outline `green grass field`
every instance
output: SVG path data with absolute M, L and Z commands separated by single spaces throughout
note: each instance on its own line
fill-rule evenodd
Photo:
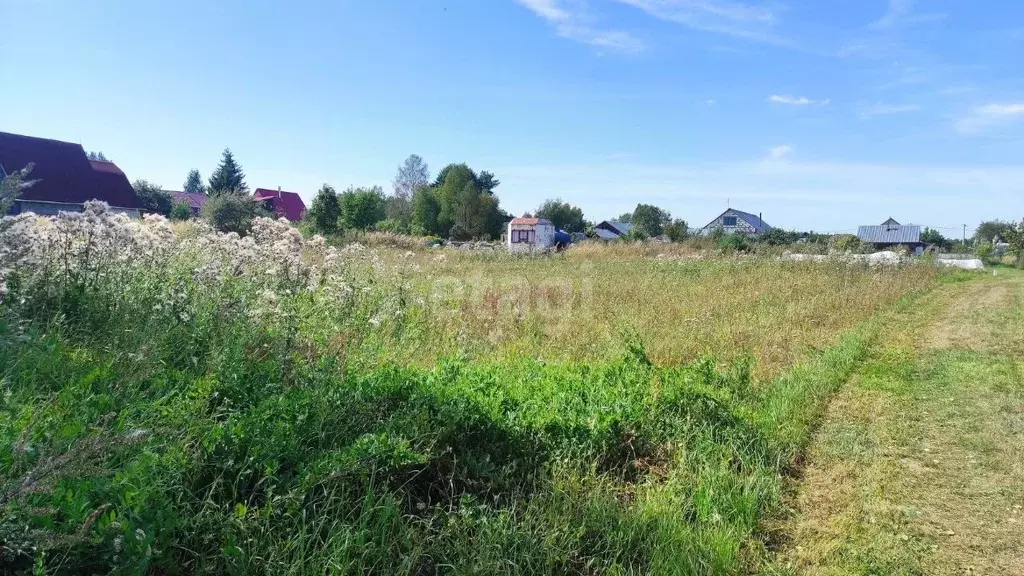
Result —
M 831 396 L 852 374 L 882 330 L 881 315 L 920 298 L 938 285 L 940 273 L 932 266 L 880 268 L 753 259 L 663 259 L 617 249 L 528 258 L 422 250 L 333 249 L 268 223 L 254 230 L 255 242 L 157 222 L 132 223 L 102 215 L 71 222 L 23 222 L 5 234 L 37 235 L 29 254 L 11 256 L 0 313 L 1 438 L 11 449 L 0 454 L 2 563 L 14 569 L 52 573 L 423 574 L 738 574 L 756 571 L 771 559 L 777 538 L 770 525 L 784 507 L 786 482 Z

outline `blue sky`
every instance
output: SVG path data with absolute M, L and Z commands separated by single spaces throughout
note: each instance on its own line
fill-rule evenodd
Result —
M 178 190 L 191 167 L 208 177 L 225 145 L 232 149 L 254 187 L 283 187 L 311 198 L 319 186 L 380 185 L 388 189 L 397 166 L 410 152 L 422 155 L 433 170 L 459 160 L 497 174 L 502 205 L 517 215 L 556 195 L 583 207 L 588 219 L 608 219 L 642 202 L 657 204 L 699 226 L 730 205 L 757 213 L 777 227 L 843 232 L 890 217 L 942 228 L 949 236 L 986 218 L 1024 216 L 1024 3 L 1013 0 L 747 0 L 396 0 L 325 2 L 0 0 L 5 29 L 0 38 L 0 130 L 80 142 L 89 150 L 102 150 L 129 174 Z

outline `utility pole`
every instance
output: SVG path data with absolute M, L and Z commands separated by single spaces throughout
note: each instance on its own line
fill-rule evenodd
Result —
M 963 226 L 963 243 L 966 248 L 966 230 L 967 226 L 965 223 Z

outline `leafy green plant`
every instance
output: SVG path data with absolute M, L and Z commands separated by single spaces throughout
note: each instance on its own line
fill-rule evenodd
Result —
M 220 193 L 212 196 L 204 205 L 201 211 L 201 216 L 216 230 L 222 232 L 233 232 L 243 236 L 250 231 L 253 219 L 266 215 L 266 211 L 258 204 L 252 201 L 247 197 L 238 193 Z
M 191 219 L 193 217 L 193 213 L 189 204 L 182 202 L 175 202 L 172 206 L 169 216 L 171 220 L 180 221 Z
M 718 247 L 722 250 L 733 252 L 744 252 L 750 249 L 750 241 L 745 234 L 738 232 L 719 237 L 717 243 Z

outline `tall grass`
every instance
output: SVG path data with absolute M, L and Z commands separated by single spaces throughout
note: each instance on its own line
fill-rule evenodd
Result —
M 759 523 L 780 504 L 780 477 L 793 462 L 828 394 L 845 378 L 862 352 L 866 332 L 838 335 L 898 299 L 931 283 L 931 269 L 878 270 L 769 262 L 718 261 L 697 263 L 562 257 L 544 259 L 328 250 L 260 221 L 253 230 L 275 242 L 251 243 L 189 227 L 166 237 L 160 224 L 135 225 L 100 215 L 89 222 L 51 223 L 75 238 L 18 260 L 0 306 L 0 374 L 4 389 L 0 441 L 14 448 L 0 455 L 0 560 L 16 571 L 40 563 L 53 572 L 480 574 L 730 574 L 754 570 L 765 551 Z M 137 245 L 162 256 L 149 263 L 123 257 L 125 234 L 161 237 Z

